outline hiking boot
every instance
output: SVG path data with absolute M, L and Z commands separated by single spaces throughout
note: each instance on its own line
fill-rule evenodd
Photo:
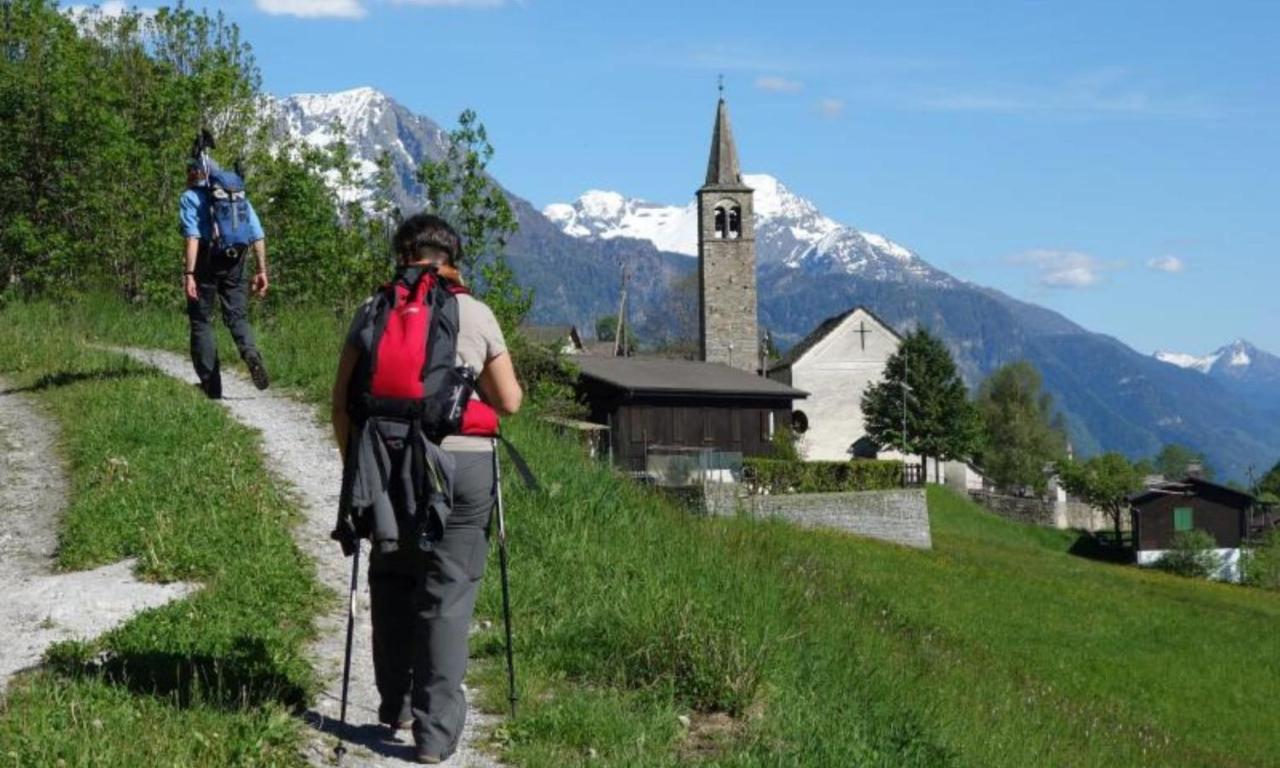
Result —
M 266 390 L 269 386 L 269 378 L 260 354 L 255 352 L 246 357 L 245 361 L 248 367 L 254 386 L 259 390 Z
M 214 400 L 218 400 L 222 398 L 221 383 L 220 379 L 216 380 L 211 379 L 205 381 L 196 383 L 195 386 L 203 392 L 207 398 Z
M 416 748 L 415 755 L 415 761 L 420 764 L 441 764 L 446 759 L 431 751 L 424 746 L 420 745 Z

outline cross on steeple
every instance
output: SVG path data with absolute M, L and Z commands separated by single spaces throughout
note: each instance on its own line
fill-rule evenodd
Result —
M 865 346 L 866 335 L 870 333 L 871 331 L 865 327 L 865 322 L 860 320 L 860 324 L 858 330 L 854 331 L 856 333 L 860 335 L 861 349 L 865 351 L 866 347 Z
M 723 74 L 718 74 L 718 88 L 719 94 L 721 99 L 723 99 L 724 89 L 724 78 Z

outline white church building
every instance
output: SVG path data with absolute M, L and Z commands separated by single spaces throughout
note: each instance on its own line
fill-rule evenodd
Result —
M 846 461 L 853 457 L 900 459 L 918 466 L 919 457 L 902 455 L 894 450 L 879 450 L 867 438 L 861 406 L 862 396 L 871 385 L 882 380 L 887 360 L 897 352 L 902 340 L 894 330 L 865 307 L 859 306 L 826 320 L 769 369 L 768 377 L 810 394 L 793 415 L 793 427 L 801 436 L 799 448 L 806 461 Z M 940 467 L 930 461 L 927 482 L 939 482 Z

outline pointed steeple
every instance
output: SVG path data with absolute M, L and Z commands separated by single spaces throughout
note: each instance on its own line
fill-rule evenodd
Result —
M 739 188 L 743 187 L 736 148 L 732 133 L 726 102 L 722 95 L 718 102 L 717 113 L 713 133 L 705 183 L 706 187 L 726 187 Z

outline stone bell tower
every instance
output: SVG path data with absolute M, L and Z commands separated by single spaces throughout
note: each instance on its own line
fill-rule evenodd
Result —
M 756 263 L 753 218 L 753 190 L 743 183 L 723 90 L 718 105 L 705 182 L 697 192 L 699 227 L 700 350 L 703 361 L 725 364 L 755 373 L 759 368 L 759 335 L 757 321 Z

